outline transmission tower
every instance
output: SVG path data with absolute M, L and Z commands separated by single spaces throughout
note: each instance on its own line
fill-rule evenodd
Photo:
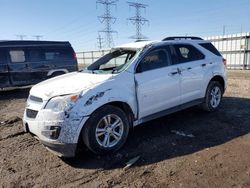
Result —
M 27 36 L 25 35 L 23 35 L 19 34 L 21 35 L 16 35 L 17 38 L 21 38 L 19 39 L 22 40 Z
M 103 39 L 99 33 L 97 40 L 98 40 L 98 48 L 101 49 L 103 48 Z
M 133 17 L 128 18 L 129 21 L 136 26 L 136 35 L 132 36 L 131 38 L 135 39 L 140 40 L 146 39 L 147 37 L 143 35 L 141 29 L 142 31 L 142 27 L 145 23 L 149 23 L 149 20 L 148 20 L 141 16 L 141 11 L 142 9 L 146 10 L 146 8 L 148 5 L 140 3 L 130 2 L 128 2 L 129 6 L 130 7 L 135 8 L 136 12 L 136 15 Z
M 44 37 L 41 35 L 35 35 L 32 37 L 36 38 L 37 42 L 38 40 L 39 42 L 40 38 Z
M 111 15 L 111 8 L 112 6 L 116 6 L 116 2 L 118 2 L 118 0 L 97 0 L 96 3 L 98 4 L 102 4 L 104 7 L 105 12 L 104 13 L 102 16 L 98 16 L 99 19 L 101 23 L 104 23 L 105 27 L 104 29 L 98 32 L 105 33 L 106 37 L 106 44 L 108 48 L 111 48 L 114 43 L 112 35 L 113 33 L 117 33 L 116 31 L 112 30 L 112 23 L 113 25 L 116 21 L 116 18 Z

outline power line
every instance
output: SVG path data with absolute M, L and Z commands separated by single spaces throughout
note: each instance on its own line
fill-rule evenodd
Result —
M 223 25 L 223 37 L 226 33 L 226 27 L 227 26 Z
M 22 40 L 27 36 L 25 35 L 19 34 L 21 35 L 16 35 L 17 38 L 21 38 L 19 39 Z
M 35 37 L 38 42 L 42 37 L 43 39 L 43 35 L 33 35 L 34 39 Z
M 141 16 L 141 9 L 144 9 L 145 10 L 148 5 L 140 3 L 130 2 L 128 2 L 129 6 L 130 7 L 135 8 L 136 12 L 136 15 L 133 17 L 128 18 L 129 21 L 136 26 L 136 35 L 132 36 L 131 38 L 139 40 L 146 39 L 147 37 L 143 35 L 141 29 L 142 31 L 142 25 L 146 24 L 144 23 L 149 23 L 149 20 L 144 18 L 144 17 Z
M 97 40 L 98 40 L 98 48 L 101 49 L 103 48 L 103 39 L 99 33 Z
M 116 21 L 116 18 L 111 15 L 111 8 L 112 6 L 116 6 L 116 2 L 118 2 L 118 0 L 97 0 L 96 3 L 98 4 L 102 4 L 104 7 L 105 11 L 103 15 L 98 17 L 101 23 L 104 23 L 105 27 L 104 29 L 99 31 L 101 33 L 105 33 L 106 35 L 106 44 L 108 48 L 111 48 L 114 43 L 112 35 L 113 33 L 117 33 L 117 31 L 112 30 L 112 23 L 113 25 Z

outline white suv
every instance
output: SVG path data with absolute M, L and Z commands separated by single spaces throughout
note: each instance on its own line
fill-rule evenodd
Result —
M 143 41 L 128 44 L 113 48 L 111 52 L 81 71 L 59 76 L 40 83 L 31 88 L 23 120 L 25 130 L 33 134 L 50 150 L 59 156 L 74 157 L 78 147 L 84 147 L 78 143 L 83 143 L 92 151 L 99 154 L 116 151 L 123 146 L 128 136 L 130 128 L 153 119 L 196 105 L 200 105 L 206 110 L 211 112 L 217 109 L 220 104 L 226 85 L 226 70 L 225 61 L 221 55 L 211 43 L 196 37 L 171 37 L 158 42 Z

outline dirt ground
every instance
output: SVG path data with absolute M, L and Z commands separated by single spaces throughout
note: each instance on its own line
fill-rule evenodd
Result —
M 193 108 L 152 121 L 136 128 L 123 148 L 117 154 L 105 156 L 97 156 L 88 151 L 83 151 L 74 159 L 61 159 L 50 153 L 34 138 L 29 134 L 23 132 L 21 120 L 25 105 L 25 101 L 28 95 L 28 89 L 3 92 L 0 93 L 0 187 L 116 187 L 213 187 L 250 187 L 250 71 L 230 71 L 227 90 L 220 109 L 214 113 L 206 113 L 196 108 Z M 131 168 L 125 169 L 126 162 L 140 155 L 139 159 Z M 177 135 L 176 131 L 183 132 L 185 136 Z

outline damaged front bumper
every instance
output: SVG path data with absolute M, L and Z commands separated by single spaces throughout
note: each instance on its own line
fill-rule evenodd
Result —
M 72 144 L 64 143 L 54 142 L 54 143 L 43 141 L 41 139 L 41 142 L 46 148 L 47 149 L 54 154 L 60 157 L 74 157 L 76 152 L 77 146 L 77 144 Z
M 64 112 L 54 112 L 51 110 L 43 109 L 39 110 L 35 118 L 31 118 L 27 117 L 26 112 L 26 108 L 24 115 L 23 122 L 24 130 L 34 135 L 48 150 L 57 155 L 61 157 L 74 157 L 76 152 L 78 140 L 83 125 L 89 117 L 75 118 L 68 118 L 66 117 Z

